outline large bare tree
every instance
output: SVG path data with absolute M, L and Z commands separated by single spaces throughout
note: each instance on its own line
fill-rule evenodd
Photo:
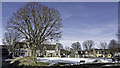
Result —
M 83 44 L 83 48 L 88 51 L 88 57 L 89 57 L 91 50 L 94 45 L 94 42 L 91 40 L 86 40 L 88 41 L 84 41 Z
M 37 45 L 42 43 L 47 40 L 57 40 L 61 37 L 61 33 L 60 28 L 62 27 L 61 23 L 61 19 L 59 11 L 53 8 L 50 8 L 46 6 L 41 4 L 42 3 L 30 2 L 32 3 L 28 3 L 21 8 L 16 12 L 14 13 L 12 17 L 9 18 L 8 25 L 7 27 L 11 28 L 18 31 L 22 33 L 27 41 L 31 43 L 32 43 L 32 48 L 34 58 L 36 54 L 36 49 Z

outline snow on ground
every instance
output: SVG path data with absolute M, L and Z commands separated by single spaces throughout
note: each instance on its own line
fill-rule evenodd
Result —
M 67 58 L 53 57 L 46 57 L 42 58 L 38 57 L 37 60 L 41 61 L 39 62 L 44 62 L 52 64 L 50 65 L 57 63 L 69 63 L 73 64 L 78 63 L 82 60 L 84 60 L 86 64 L 87 63 L 91 63 L 95 60 L 99 60 L 103 63 L 108 63 L 113 61 L 111 59 L 107 59 L 103 60 L 105 59 L 95 58 Z

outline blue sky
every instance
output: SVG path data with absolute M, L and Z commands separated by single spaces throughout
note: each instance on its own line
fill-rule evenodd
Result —
M 112 39 L 117 39 L 116 35 L 117 31 L 118 21 L 118 9 L 117 2 L 46 2 L 48 3 L 43 2 L 41 3 L 52 8 L 58 9 L 61 14 L 63 26 L 61 30 L 62 30 L 62 37 L 60 41 L 64 46 L 71 46 L 72 43 L 78 41 L 82 44 L 83 41 L 88 40 L 94 40 L 96 44 L 100 42 L 100 41 L 104 41 L 108 42 Z M 17 11 L 17 10 L 25 4 L 25 2 L 17 2 L 3 2 L 2 5 L 2 30 L 5 31 L 3 27 L 5 27 L 6 24 L 9 17 L 12 16 L 13 12 Z

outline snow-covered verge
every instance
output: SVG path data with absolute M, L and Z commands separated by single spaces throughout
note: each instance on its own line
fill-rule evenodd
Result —
M 79 63 L 81 61 L 86 61 L 83 63 L 93 63 L 93 61 L 98 60 L 102 61 L 97 63 L 108 63 L 113 61 L 111 59 L 107 59 L 103 60 L 105 59 L 95 58 L 67 58 L 53 57 L 49 57 L 39 58 L 38 56 L 37 60 L 41 62 L 51 63 L 49 64 L 53 65 L 51 64 L 62 63 L 68 63 L 72 64 Z

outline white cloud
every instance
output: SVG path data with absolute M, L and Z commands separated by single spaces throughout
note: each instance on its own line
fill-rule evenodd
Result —
M 78 14 L 83 15 L 82 13 L 84 12 L 85 6 L 84 6 L 80 4 L 79 4 L 74 7 L 76 8 L 73 8 L 73 5 L 64 5 L 64 9 L 63 7 L 57 7 L 61 14 L 62 18 L 63 20 L 64 18 L 64 20 L 76 15 L 77 12 L 77 16 Z M 80 10 L 81 9 L 83 10 Z M 72 11 L 71 12 L 71 10 L 72 10 Z M 76 10 L 77 10 L 78 11 L 76 11 Z M 85 15 L 85 14 L 84 13 L 84 15 Z

